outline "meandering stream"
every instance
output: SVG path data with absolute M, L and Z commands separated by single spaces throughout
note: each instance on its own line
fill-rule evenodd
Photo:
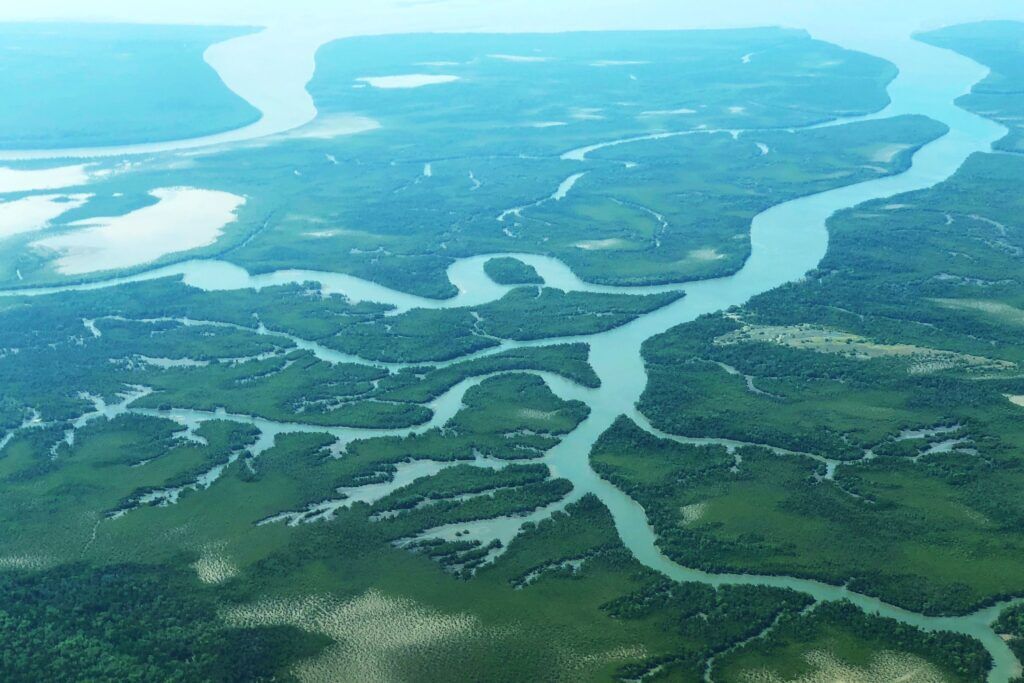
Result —
M 590 344 L 590 362 L 603 384 L 597 389 L 587 389 L 545 372 L 544 379 L 559 397 L 586 401 L 591 414 L 544 457 L 554 476 L 569 478 L 575 488 L 566 503 L 592 492 L 609 508 L 623 542 L 641 563 L 674 579 L 717 585 L 745 584 L 791 588 L 822 600 L 848 599 L 866 610 L 929 630 L 946 629 L 979 638 L 995 660 L 989 681 L 1006 681 L 1021 672 L 1021 665 L 990 625 L 1000 609 L 999 605 L 961 617 L 925 617 L 837 586 L 791 577 L 708 573 L 679 565 L 662 554 L 643 508 L 592 470 L 588 456 L 595 441 L 621 414 L 636 415 L 635 406 L 648 382 L 640 352 L 643 341 L 698 316 L 740 304 L 757 294 L 798 279 L 820 262 L 829 241 L 825 221 L 835 212 L 869 200 L 928 187 L 950 176 L 971 153 L 990 150 L 991 143 L 1005 133 L 999 125 L 955 107 L 953 101 L 986 75 L 984 69 L 961 56 L 907 39 L 886 43 L 883 55 L 902 69 L 890 89 L 892 105 L 867 119 L 909 113 L 925 114 L 950 126 L 949 134 L 919 150 L 907 172 L 782 203 L 756 216 L 751 227 L 751 256 L 736 274 L 718 279 L 655 287 L 616 287 L 591 285 L 580 280 L 562 263 L 552 258 L 523 254 L 511 254 L 534 266 L 549 286 L 578 291 L 644 293 L 685 289 L 686 297 L 611 331 L 572 339 Z M 353 299 L 389 303 L 401 310 L 479 305 L 499 298 L 510 289 L 496 284 L 482 272 L 487 255 L 456 261 L 448 273 L 459 294 L 445 301 L 414 296 L 347 275 L 295 270 L 253 276 L 235 265 L 220 261 L 189 261 L 132 276 L 84 285 L 3 292 L 10 295 L 40 295 L 69 290 L 86 290 L 180 274 L 188 284 L 211 290 L 258 287 L 294 282 L 319 281 L 326 291 L 343 293 Z M 381 434 L 372 430 L 338 429 L 276 423 L 251 417 L 192 411 L 172 411 L 172 417 L 188 423 L 218 418 L 246 421 L 261 428 L 263 449 L 277 433 L 289 431 L 324 431 L 347 441 Z M 463 393 L 482 378 L 462 382 L 433 403 L 435 418 L 415 430 L 397 430 L 390 433 L 409 433 L 442 423 L 458 411 Z M 581 174 L 587 171 L 587 150 L 630 144 L 629 140 L 600 142 L 565 154 L 564 158 L 579 162 Z

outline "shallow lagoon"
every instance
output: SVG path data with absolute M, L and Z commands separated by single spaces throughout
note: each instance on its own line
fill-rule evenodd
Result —
M 0 202 L 0 239 L 24 233 L 39 231 L 45 229 L 51 221 L 71 210 L 83 206 L 92 196 L 88 194 L 73 194 L 71 195 L 34 195 L 6 202 Z
M 88 166 L 83 164 L 49 168 L 29 170 L 6 167 L 0 167 L 0 194 L 7 193 L 17 193 L 38 190 L 50 190 L 82 185 L 88 183 L 91 177 L 88 171 Z
M 79 275 L 92 272 L 130 268 L 152 262 L 168 254 L 190 250 L 213 244 L 221 234 L 225 226 L 233 221 L 238 210 L 245 202 L 245 198 L 224 192 L 191 188 L 160 188 L 151 192 L 157 203 L 120 216 L 82 220 L 68 224 L 71 231 L 38 240 L 31 245 L 36 251 L 56 253 L 55 266 L 60 273 L 67 275 Z

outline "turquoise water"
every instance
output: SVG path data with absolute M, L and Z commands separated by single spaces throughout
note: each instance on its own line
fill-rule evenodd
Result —
M 214 134 L 251 124 L 261 117 L 260 111 L 226 87 L 216 71 L 203 60 L 209 46 L 249 33 L 251 29 L 192 26 L 132 26 L 91 23 L 57 24 L 0 24 L 0 42 L 4 50 L 0 68 L 0 91 L 4 92 L 4 107 L 0 108 L 0 150 L 98 146 L 180 139 Z
M 706 573 L 676 564 L 659 551 L 656 537 L 641 506 L 592 471 L 588 458 L 592 445 L 620 414 L 635 414 L 635 406 L 648 382 L 640 351 L 643 341 L 700 315 L 728 308 L 776 286 L 797 280 L 819 263 L 828 245 L 825 222 L 834 212 L 870 200 L 928 187 L 950 176 L 971 153 L 989 151 L 992 142 L 1005 134 L 999 125 L 955 107 L 952 102 L 986 74 L 982 67 L 958 55 L 897 36 L 878 40 L 875 52 L 900 66 L 900 75 L 891 87 L 892 105 L 869 119 L 908 113 L 925 114 L 950 126 L 949 134 L 918 151 L 908 172 L 790 201 L 759 214 L 752 223 L 752 255 L 736 275 L 707 281 L 655 287 L 604 287 L 582 282 L 562 263 L 546 257 L 514 254 L 536 268 L 548 285 L 568 290 L 643 293 L 682 289 L 686 297 L 610 332 L 572 339 L 590 344 L 590 361 L 602 382 L 600 389 L 586 389 L 557 376 L 541 373 L 554 392 L 562 398 L 584 400 L 592 409 L 587 419 L 544 458 L 555 476 L 568 478 L 575 486 L 570 501 L 592 492 L 601 499 L 611 512 L 623 542 L 640 562 L 676 580 L 720 585 L 745 584 L 792 588 L 822 600 L 850 599 L 864 609 L 927 629 L 945 629 L 971 635 L 984 642 L 996 662 L 989 681 L 1005 681 L 1020 673 L 1021 665 L 989 625 L 1000 608 L 994 607 L 961 617 L 925 617 L 833 585 L 789 577 Z M 228 262 L 192 261 L 100 283 L 5 293 L 42 295 L 64 290 L 84 290 L 181 274 L 187 283 L 211 291 L 313 280 L 320 282 L 326 291 L 343 293 L 352 298 L 392 304 L 400 310 L 478 305 L 498 298 L 510 289 L 493 283 L 482 271 L 487 255 L 457 261 L 448 272 L 459 294 L 444 301 L 414 296 L 346 275 L 292 270 L 254 276 Z M 219 417 L 247 422 L 262 429 L 264 446 L 278 433 L 289 431 L 325 431 L 344 442 L 385 433 L 347 428 L 331 429 L 276 423 L 251 417 L 177 410 L 169 415 L 189 424 Z M 432 422 L 405 433 L 441 424 L 458 411 L 464 391 L 482 378 L 473 378 L 450 390 L 432 405 L 436 412 Z M 475 531 L 505 536 L 523 522 L 519 520 L 492 520 L 489 528 Z M 587 172 L 586 152 L 571 156 Z

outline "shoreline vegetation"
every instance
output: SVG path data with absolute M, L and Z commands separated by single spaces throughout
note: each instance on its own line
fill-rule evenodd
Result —
M 0 300 L 0 521 L 9 532 L 0 543 L 0 639 L 4 679 L 332 680 L 356 673 L 367 680 L 818 680 L 822 679 L 971 681 L 1010 678 L 1021 654 L 1020 606 L 972 612 L 1024 592 L 1020 578 L 1019 419 L 1022 307 L 1019 157 L 976 153 L 939 186 L 847 207 L 830 219 L 826 257 L 806 277 L 719 312 L 700 282 L 750 267 L 750 222 L 772 206 L 904 174 L 922 149 L 949 129 L 924 115 L 813 126 L 886 105 L 894 65 L 789 31 L 761 30 L 607 35 L 597 55 L 591 36 L 395 36 L 342 40 L 324 47 L 310 90 L 322 114 L 371 116 L 381 127 L 338 138 L 283 137 L 192 156 L 182 168 L 171 154 L 89 179 L 90 200 L 53 219 L 30 239 L 68 239 L 79 225 L 152 208 L 152 189 L 188 186 L 245 198 L 220 241 L 188 259 L 219 254 L 253 275 L 206 290 L 176 276 Z M 650 548 L 684 567 L 766 576 L 809 577 L 885 600 L 884 610 L 934 631 L 788 588 L 669 580 L 640 561 L 612 486 L 652 526 Z M 0 268 L 5 287 L 54 285 L 52 260 L 15 235 Z M 986 83 L 1000 84 L 1001 118 L 1013 107 L 1002 51 Z M 661 278 L 695 286 L 627 293 L 628 286 Z M 934 41 L 976 41 L 984 26 L 939 33 Z M 436 75 L 386 88 L 364 82 L 396 74 Z M 995 25 L 1002 50 L 1011 50 L 1013 27 Z M 617 418 L 635 388 L 640 414 Z M 968 615 L 917 622 L 919 615 Z

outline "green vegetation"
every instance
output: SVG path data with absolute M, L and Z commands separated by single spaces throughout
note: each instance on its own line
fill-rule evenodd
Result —
M 35 611 L 73 597 L 78 605 L 100 604 L 125 629 L 143 624 L 148 637 L 132 644 L 89 611 L 63 622 L 62 641 L 91 643 L 88 658 L 69 646 L 57 661 L 67 671 L 102 680 L 122 677 L 120 667 L 136 668 L 136 646 L 193 658 L 185 673 L 218 681 L 226 668 L 245 680 L 302 678 L 308 667 L 353 671 L 378 666 L 423 680 L 487 677 L 496 681 L 530 678 L 607 679 L 650 671 L 697 680 L 710 657 L 808 603 L 795 593 L 754 588 L 713 590 L 699 585 L 670 586 L 634 562 L 622 546 L 607 511 L 591 496 L 526 528 L 505 547 L 482 541 L 420 542 L 399 550 L 393 543 L 430 527 L 522 512 L 564 496 L 568 486 L 539 465 L 513 463 L 498 469 L 471 466 L 476 454 L 519 460 L 553 444 L 585 416 L 585 406 L 558 401 L 535 376 L 512 374 L 490 379 L 466 393 L 466 406 L 445 429 L 406 439 L 372 439 L 351 443 L 341 458 L 332 457 L 334 440 L 324 434 L 282 434 L 259 457 L 238 459 L 203 491 L 184 491 L 173 505 L 133 509 L 116 520 L 102 516 L 140 490 L 180 482 L 249 439 L 247 431 L 224 422 L 208 422 L 195 433 L 209 445 L 186 441 L 179 427 L 161 419 L 131 415 L 89 423 L 48 472 L 21 483 L 9 478 L 4 485 L 5 527 L 22 531 L 4 538 L 0 558 L 4 566 L 56 568 L 15 575 L 17 590 L 46 595 L 56 585 L 63 593 L 29 605 L 14 591 L 16 621 L 18 642 L 59 637 L 32 627 Z M 337 487 L 383 484 L 412 458 L 452 462 L 450 466 L 386 493 L 373 503 L 339 508 L 332 520 L 289 527 L 282 523 L 254 525 L 280 512 L 338 496 Z M 7 448 L 0 469 L 7 474 L 32 461 L 28 430 Z M 425 649 L 406 637 L 414 623 L 439 634 Z M 373 649 L 344 649 L 360 632 L 375 640 Z M 57 664 L 14 659 L 19 671 Z M 179 618 L 195 625 L 187 633 L 175 627 Z M 238 657 L 246 658 L 245 666 L 228 666 Z M 186 578 L 186 565 L 202 583 Z M 81 557 L 90 565 L 65 565 Z M 177 659 L 147 664 L 173 666 Z
M 87 511 L 123 494 L 128 471 L 153 481 L 160 478 L 154 469 L 189 464 L 184 445 L 136 468 L 121 459 L 109 460 L 105 443 L 120 443 L 124 419 L 90 428 L 59 468 L 42 479 L 66 492 L 45 520 L 50 531 L 37 533 L 21 547 L 6 537 L 0 555 L 5 565 L 61 561 L 38 553 L 63 552 L 107 568 L 59 568 L 29 575 L 34 595 L 56 584 L 78 605 L 103 604 L 125 630 L 143 622 L 149 632 L 139 646 L 194 655 L 197 676 L 219 680 L 217 671 L 236 656 L 249 658 L 239 676 L 248 680 L 303 671 L 302 667 L 341 661 L 352 667 L 384 663 L 424 680 L 449 680 L 452 675 L 469 678 L 488 672 L 495 680 L 520 680 L 524 677 L 609 678 L 622 667 L 649 668 L 670 660 L 675 668 L 698 671 L 703 654 L 724 646 L 731 634 L 748 631 L 752 613 L 766 620 L 803 599 L 751 588 L 721 599 L 699 586 L 690 589 L 714 607 L 712 632 L 696 611 L 679 627 L 678 599 L 666 607 L 648 607 L 644 615 L 623 613 L 636 591 L 660 592 L 658 580 L 628 557 L 604 508 L 590 496 L 524 531 L 491 563 L 479 566 L 472 581 L 457 581 L 444 571 L 446 555 L 392 548 L 393 540 L 425 526 L 483 515 L 514 513 L 541 491 L 564 484 L 548 480 L 545 467 L 512 465 L 496 471 L 458 465 L 398 490 L 374 504 L 340 509 L 332 522 L 294 526 L 252 524 L 276 511 L 334 494 L 332 480 L 356 479 L 423 452 L 417 439 L 390 442 L 394 458 L 375 440 L 354 443 L 342 459 L 328 457 L 329 438 L 313 434 L 279 435 L 276 445 L 253 461 L 255 475 L 238 461 L 204 491 L 182 496 L 174 506 L 135 509 L 119 519 L 93 523 Z M 495 406 L 512 406 L 511 395 L 531 396 L 539 389 L 529 378 L 494 379 L 469 396 L 460 425 L 435 436 L 441 453 L 459 454 L 458 437 L 475 425 L 488 424 L 497 433 L 523 425 L 536 427 L 547 398 L 517 399 L 536 412 L 495 414 Z M 329 625 L 332 619 L 306 617 L 302 605 L 314 598 L 326 614 L 352 604 L 370 611 L 363 629 L 394 628 L 393 634 L 407 633 L 403 619 L 443 629 L 445 615 L 468 621 L 472 631 L 458 629 L 422 650 L 414 643 L 375 650 L 338 650 L 348 637 Z M 103 631 L 92 610 L 62 624 L 70 642 L 99 637 L 126 667 L 137 650 L 116 632 Z M 128 561 L 189 566 L 204 583 L 220 586 L 217 591 L 148 564 L 129 570 L 108 564 Z M 63 651 L 65 671 L 104 664 L 106 657 L 82 657 L 76 648 Z M 254 615 L 267 615 L 275 598 L 289 606 L 282 618 L 253 624 Z M 119 676 L 111 663 L 107 669 L 82 669 L 82 676 L 108 680 Z M 18 611 L 42 609 L 51 602 L 28 604 L 14 593 Z M 21 495 L 8 483 L 4 506 L 18 505 Z M 4 638 L 36 639 L 19 616 L 20 631 Z M 169 631 L 178 618 L 196 621 L 195 629 Z M 164 421 L 147 417 L 154 437 L 167 431 Z M 43 512 L 21 506 L 19 525 Z M 466 567 L 474 544 L 466 543 L 458 567 Z M 31 490 L 36 501 L 56 500 L 38 487 Z M 199 433 L 212 443 L 216 434 L 205 427 Z M 67 543 L 56 543 L 55 528 L 68 536 Z M 2 463 L 23 457 L 16 447 Z M 398 515 L 372 522 L 386 510 Z M 70 573 L 77 583 L 55 578 Z M 382 612 L 369 609 L 383 600 Z
M 0 33 L 0 41 L 5 47 L 5 57 L 0 68 L 0 89 L 7 93 L 7 105 L 0 114 L 0 149 L 42 149 L 119 145 L 196 137 L 236 128 L 258 120 L 260 113 L 228 89 L 202 57 L 209 45 L 243 35 L 247 30 L 194 26 L 107 25 L 90 24 L 5 24 Z
M 597 333 L 618 327 L 643 314 L 657 309 L 681 297 L 678 292 L 645 296 L 567 292 L 550 288 L 517 287 L 496 301 L 472 308 L 416 309 L 397 315 L 382 317 L 374 321 L 359 321 L 343 328 L 333 336 L 322 339 L 326 346 L 373 360 L 388 362 L 410 362 L 445 361 L 499 345 L 502 338 L 521 341 Z
M 59 448 L 57 454 L 65 457 L 78 453 L 83 444 L 90 454 L 86 456 L 93 459 L 97 466 L 140 466 L 166 454 L 182 443 L 175 441 L 184 435 L 182 426 L 172 421 L 128 413 L 109 419 L 100 417 L 75 431 L 74 442 L 78 449 L 66 443 Z
M 575 343 L 520 348 L 440 367 L 406 368 L 381 380 L 378 385 L 382 397 L 396 401 L 425 402 L 438 396 L 459 382 L 471 377 L 512 370 L 535 370 L 556 373 L 583 386 L 595 388 L 601 383 L 587 359 L 589 350 L 585 343 Z
M 0 517 L 9 530 L 0 544 L 0 558 L 22 558 L 32 566 L 48 566 L 92 553 L 115 553 L 119 560 L 145 559 L 139 543 L 155 552 L 164 541 L 147 531 L 148 525 L 169 523 L 194 499 L 207 500 L 226 487 L 234 492 L 218 504 L 206 526 L 226 525 L 230 532 L 244 538 L 248 527 L 283 510 L 295 510 L 338 496 L 337 489 L 391 481 L 398 465 L 413 460 L 429 460 L 454 464 L 472 461 L 477 454 L 507 461 L 538 458 L 587 416 L 586 405 L 558 400 L 537 376 L 513 374 L 494 377 L 469 390 L 464 397 L 465 408 L 444 427 L 413 436 L 370 439 L 349 443 L 343 458 L 329 457 L 334 438 L 323 434 L 281 434 L 268 451 L 254 451 L 257 435 L 252 427 L 221 420 L 203 422 L 191 435 L 167 419 L 129 414 L 110 420 L 100 418 L 75 431 L 72 445 L 65 443 L 63 430 L 29 429 L 17 433 L 0 456 L 0 479 L 5 492 L 0 509 Z M 516 486 L 538 485 L 536 506 L 562 498 L 568 492 L 563 482 L 553 487 L 534 473 Z M 188 550 L 232 538 L 231 534 L 206 539 L 198 532 L 183 539 Z M 492 506 L 494 515 L 508 514 L 505 510 L 522 509 L 524 498 L 513 496 Z M 489 489 L 508 488 L 505 474 L 496 474 Z M 447 513 L 454 521 L 466 515 L 457 505 Z M 122 548 L 123 534 L 143 536 Z M 105 520 L 115 510 L 129 510 L 122 518 Z M 442 512 L 427 511 L 440 525 Z M 172 496 L 151 494 L 183 488 Z M 114 537 L 101 538 L 92 534 L 109 531 Z M 219 466 L 220 476 L 203 477 Z M 415 495 L 416 488 L 399 495 Z M 248 502 L 231 501 L 233 495 Z
M 620 672 L 627 678 L 649 674 L 679 676 L 685 680 L 699 680 L 709 658 L 733 643 L 756 637 L 784 614 L 797 612 L 808 605 L 809 599 L 795 592 L 746 586 L 726 587 L 717 590 L 701 584 L 689 583 L 681 584 L 663 580 L 650 583 L 643 589 L 608 603 L 602 607 L 612 617 L 618 619 L 651 619 L 661 622 L 661 627 L 674 631 L 687 640 L 694 639 L 705 643 L 702 648 L 662 657 L 638 666 L 626 667 Z
M 649 449 L 630 442 L 642 437 L 620 427 L 608 435 L 594 458 L 606 474 L 635 492 L 658 526 L 666 552 L 688 564 L 718 569 L 806 576 L 842 584 L 915 610 L 933 613 L 961 613 L 1023 591 L 1021 564 L 1023 508 L 1015 492 L 1024 484 L 1019 407 L 1006 398 L 1024 394 L 1019 366 L 1024 355 L 1016 315 L 1024 300 L 1019 277 L 1021 197 L 1013 189 L 1024 168 L 1022 159 L 1004 155 L 975 155 L 954 177 L 935 188 L 862 205 L 832 219 L 829 253 L 808 280 L 758 296 L 742 309 L 701 319 L 648 341 L 643 350 L 652 380 L 639 407 L 661 430 L 686 436 L 718 436 L 846 461 L 830 477 L 822 463 L 800 455 L 775 455 L 762 449 L 746 450 L 735 474 L 719 469 L 699 472 L 695 483 L 647 482 L 649 468 L 658 468 Z M 680 507 L 702 505 L 700 521 L 679 526 Z M 630 471 L 619 460 L 644 455 Z M 915 244 L 911 252 L 893 246 Z
M 108 421 L 103 418 L 77 432 L 73 447 L 63 442 L 63 434 L 31 429 L 16 437 L 4 451 L 0 469 L 5 494 L 0 515 L 8 531 L 0 548 L 0 558 L 20 558 L 15 566 L 43 567 L 78 559 L 92 545 L 93 533 L 111 511 L 136 505 L 147 493 L 192 485 L 203 474 L 234 459 L 256 439 L 250 428 L 223 421 L 206 422 L 195 432 L 200 441 L 170 436 L 169 422 L 155 418 L 131 416 Z
M 390 376 L 384 369 L 352 364 L 334 365 L 318 360 L 306 352 L 295 352 L 284 356 L 241 363 L 217 363 L 207 366 L 134 371 L 129 379 L 154 388 L 156 392 L 134 402 L 134 407 L 163 409 L 178 407 L 211 411 L 222 407 L 235 414 L 254 415 L 278 421 L 318 425 L 378 428 L 402 428 L 428 422 L 433 412 L 422 404 L 439 396 L 461 381 L 474 377 L 514 370 L 543 370 L 574 375 L 588 385 L 594 382 L 593 372 L 585 363 L 585 347 L 576 345 L 521 349 L 437 369 L 412 368 Z
M 155 388 L 157 392 L 137 402 L 137 407 L 163 408 L 184 407 L 210 411 L 222 407 L 235 414 L 256 415 L 279 421 L 329 425 L 380 427 L 413 425 L 427 421 L 432 413 L 424 406 L 366 400 L 375 382 L 388 374 L 384 369 L 360 365 L 333 365 L 317 359 L 309 352 L 295 352 L 288 355 L 238 364 L 219 363 L 199 368 L 185 367 L 137 372 L 138 379 Z
M 712 675 L 718 680 L 818 680 L 897 680 L 906 675 L 932 680 L 967 681 L 983 681 L 990 665 L 990 657 L 977 642 L 967 637 L 941 632 L 927 634 L 892 620 L 865 614 L 849 603 L 825 603 L 802 615 L 788 614 L 764 637 L 743 646 L 717 661 Z
M 256 273 L 292 268 L 343 272 L 409 292 L 440 298 L 456 293 L 445 272 L 455 258 L 489 253 L 522 252 L 555 255 L 589 281 L 613 284 L 665 283 L 735 272 L 749 253 L 748 222 L 758 212 L 785 199 L 903 170 L 913 150 L 942 133 L 942 126 L 918 116 L 791 132 L 787 130 L 884 107 L 895 67 L 879 59 L 816 41 L 799 31 L 762 29 L 739 31 L 486 36 L 434 35 L 351 38 L 321 48 L 311 90 L 321 116 L 307 127 L 257 147 L 222 150 L 190 158 L 187 170 L 157 161 L 91 182 L 95 200 L 58 218 L 53 230 L 96 215 L 117 215 L 151 202 L 150 189 L 185 185 L 227 191 L 248 199 L 216 245 L 160 259 L 164 263 L 194 256 L 218 256 Z M 0 281 L 14 287 L 67 280 L 52 268 L 52 255 L 34 250 L 31 234 L 6 239 L 0 265 Z M 391 73 L 448 74 L 461 80 L 422 88 L 380 89 L 357 80 Z M 649 141 L 561 157 L 569 150 L 607 141 L 663 133 L 687 134 Z M 351 125 L 355 114 L 376 121 L 381 127 L 354 135 L 333 134 Z M 547 60 L 522 64 L 500 56 L 533 53 Z
M 1008 636 L 1009 645 L 1018 658 L 1024 658 L 1024 605 L 1018 605 L 1008 609 L 1001 614 L 995 625 L 996 631 L 1001 634 Z
M 544 281 L 533 267 L 515 258 L 509 257 L 495 257 L 485 262 L 484 267 L 485 273 L 498 284 L 507 285 L 530 285 L 535 284 L 542 285 Z
M 516 487 L 540 482 L 548 478 L 548 469 L 541 465 L 513 465 L 501 470 L 489 470 L 467 465 L 459 465 L 443 471 L 432 477 L 415 482 L 386 496 L 374 505 L 375 512 L 388 512 L 406 510 L 427 504 L 435 500 L 474 494 L 504 488 Z
M 0 675 L 6 681 L 72 680 L 119 681 L 247 681 L 294 680 L 288 670 L 298 660 L 316 655 L 328 641 L 290 627 L 240 629 L 226 628 L 218 616 L 218 601 L 213 592 L 180 570 L 158 565 L 111 565 L 98 570 L 79 563 L 41 572 L 0 572 L 0 640 L 4 645 L 0 661 Z
M 443 322 L 472 315 L 463 309 L 418 312 L 386 317 L 387 306 L 352 304 L 342 296 L 307 297 L 307 288 L 295 286 L 207 293 L 167 279 L 150 283 L 38 298 L 4 299 L 0 304 L 0 350 L 18 350 L 0 353 L 0 380 L 5 388 L 0 407 L 0 425 L 11 430 L 36 411 L 42 421 L 66 421 L 92 410 L 92 396 L 115 404 L 126 385 L 149 387 L 154 393 L 133 403 L 133 407 L 219 409 L 287 422 L 372 427 L 406 427 L 428 421 L 432 413 L 425 404 L 470 377 L 512 370 L 535 370 L 556 373 L 586 386 L 595 386 L 598 380 L 588 364 L 585 344 L 563 344 L 513 349 L 446 365 L 402 368 L 392 374 L 379 366 L 321 361 L 312 352 L 296 350 L 296 342 L 284 335 L 308 336 L 303 343 L 320 339 L 324 346 L 340 339 L 368 356 L 386 356 L 402 348 L 400 334 L 407 326 L 420 336 L 404 347 L 417 355 L 445 355 L 459 340 Z M 539 297 L 524 297 L 515 289 L 502 300 L 478 308 L 480 319 L 462 330 L 468 343 L 480 339 L 489 347 L 497 344 L 490 332 L 523 339 L 586 333 L 619 325 L 672 299 L 674 295 L 647 297 L 571 293 L 547 290 Z M 519 304 L 532 311 L 532 326 L 512 325 Z M 351 331 L 366 330 L 365 344 Z M 475 327 L 494 326 L 486 335 Z
M 542 236 L 546 247 L 561 246 L 558 255 L 585 279 L 597 282 L 641 284 L 713 277 L 735 273 L 749 254 L 749 224 L 756 214 L 782 201 L 904 170 L 916 148 L 945 132 L 944 126 L 923 117 L 900 117 L 894 119 L 791 132 L 759 130 L 746 131 L 735 136 L 725 131 L 637 142 L 624 147 L 612 147 L 591 153 L 594 160 L 604 162 L 578 181 L 571 194 L 560 202 L 545 204 L 522 214 L 522 241 L 533 235 Z
M 1024 23 L 1008 21 L 986 21 L 980 23 L 956 25 L 921 34 L 918 39 L 937 46 L 957 51 L 989 68 L 991 72 L 968 93 L 957 100 L 958 105 L 999 122 L 1009 129 L 1008 135 L 995 144 L 995 148 L 1009 152 L 1024 153 L 1024 125 L 1019 114 L 1024 108 Z
M 944 127 L 919 115 L 815 129 L 809 125 L 882 108 L 893 66 L 784 29 L 734 31 L 502 36 L 430 35 L 349 39 L 324 46 L 310 88 L 321 114 L 309 127 L 250 145 L 212 149 L 183 163 L 162 155 L 93 179 L 94 198 L 46 229 L 147 206 L 150 189 L 186 185 L 245 194 L 247 203 L 219 242 L 186 257 L 219 257 L 226 287 L 237 263 L 262 284 L 295 276 L 257 275 L 286 267 L 315 282 L 204 292 L 173 277 L 43 296 L 0 298 L 0 678 L 110 680 L 680 680 L 875 676 L 887 681 L 917 670 L 952 680 L 979 680 L 992 663 L 978 642 L 948 633 L 927 633 L 785 589 L 672 582 L 641 565 L 623 545 L 610 514 L 562 458 L 588 457 L 572 432 L 608 418 L 605 402 L 562 400 L 560 387 L 598 388 L 587 339 L 678 302 L 681 292 L 641 295 L 564 291 L 543 285 L 535 269 L 503 253 L 551 255 L 588 281 L 619 285 L 676 282 L 733 273 L 750 253 L 749 222 L 760 211 L 791 198 L 897 173 Z M 938 188 L 858 207 L 834 218 L 829 256 L 806 280 L 652 338 L 643 349 L 650 381 L 639 407 L 656 427 L 680 438 L 658 438 L 622 416 L 589 453 L 594 469 L 642 505 L 667 556 L 700 569 L 818 578 L 928 614 L 962 613 L 1024 592 L 1021 428 L 1024 301 L 1019 275 L 1022 159 L 986 154 Z M 0 248 L 0 281 L 19 288 L 64 280 L 24 234 Z M 495 301 L 456 308 L 396 295 L 400 308 L 344 297 L 346 279 L 314 271 L 348 274 L 433 299 L 503 291 Z M 412 89 L 378 89 L 360 79 L 413 72 L 460 77 L 452 83 Z M 1022 636 L 1016 607 L 998 622 L 1017 650 Z M 381 124 L 358 135 L 339 135 L 355 115 Z M 481 255 L 483 274 L 450 269 L 457 259 Z

